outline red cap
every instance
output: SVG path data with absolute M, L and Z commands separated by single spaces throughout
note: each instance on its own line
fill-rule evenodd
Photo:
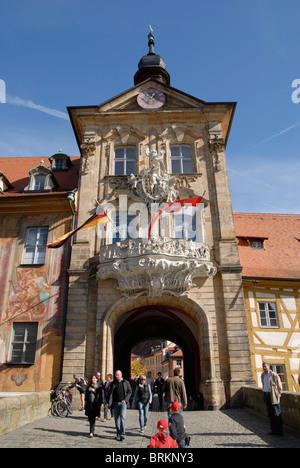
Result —
M 181 405 L 177 402 L 173 402 L 171 406 L 170 407 L 171 410 L 174 411 L 180 411 L 181 409 Z
M 167 430 L 168 428 L 168 422 L 165 420 L 162 419 L 158 422 L 157 427 L 157 428 L 163 430 Z

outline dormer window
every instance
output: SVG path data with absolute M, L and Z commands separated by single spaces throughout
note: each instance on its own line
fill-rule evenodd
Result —
M 9 182 L 4 175 L 2 171 L 0 171 L 0 193 L 4 192 L 5 191 L 12 187 L 11 186 Z
M 251 241 L 251 246 L 253 250 L 264 250 L 263 244 L 263 240 L 257 240 L 255 241 Z
M 269 238 L 265 237 L 251 237 L 237 236 L 238 240 L 238 244 L 241 246 L 250 246 L 252 250 L 259 250 L 264 251 L 265 249 L 265 247 L 264 242 Z
M 55 154 L 48 159 L 51 163 L 51 167 L 52 171 L 67 171 L 70 166 L 72 166 L 72 164 L 69 156 L 61 152 L 61 150 L 56 154 Z
M 61 159 L 56 159 L 55 161 L 54 159 L 54 164 L 53 169 L 58 170 L 62 170 L 66 168 L 65 165 L 66 167 L 65 161 Z
M 42 176 L 44 175 L 40 176 L 35 176 L 34 179 L 34 190 L 44 190 L 46 181 L 46 176 Z
M 260 250 L 264 251 L 265 249 L 264 242 L 267 238 L 258 237 L 256 238 L 250 238 L 249 240 L 252 250 Z
M 33 169 L 28 172 L 30 177 L 28 186 L 23 190 L 28 191 L 34 191 L 51 190 L 57 185 L 54 177 L 52 173 L 51 169 L 44 167 L 44 161 L 42 160 L 40 165 Z

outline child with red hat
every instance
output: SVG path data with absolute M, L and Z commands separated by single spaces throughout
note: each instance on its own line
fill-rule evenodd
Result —
M 179 448 L 189 448 L 190 437 L 188 437 L 185 431 L 185 427 L 183 417 L 180 413 L 181 411 L 181 405 L 177 402 L 173 402 L 170 407 L 169 411 L 171 415 L 169 418 L 169 431 L 170 435 L 177 443 Z
M 165 449 L 172 448 L 178 448 L 178 444 L 169 436 L 166 433 L 168 429 L 168 423 L 167 421 L 162 419 L 163 420 L 158 421 L 157 427 L 159 431 L 156 435 L 151 438 L 150 443 L 147 448 L 161 448 Z

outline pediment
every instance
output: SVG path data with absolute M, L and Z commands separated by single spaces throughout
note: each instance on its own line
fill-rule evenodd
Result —
M 226 143 L 228 138 L 231 125 L 236 106 L 236 102 L 206 102 L 152 78 L 150 78 L 141 83 L 99 105 L 93 106 L 67 107 L 76 137 L 78 145 L 81 148 L 83 136 L 83 127 L 89 127 L 94 128 L 100 121 L 102 116 L 106 116 L 115 114 L 118 119 L 122 115 L 122 121 L 118 121 L 123 124 L 132 124 L 132 120 L 125 122 L 126 114 L 130 115 L 166 115 L 169 119 L 168 112 L 173 113 L 177 116 L 177 121 L 185 121 L 185 112 L 191 116 L 194 112 L 202 116 L 202 121 L 207 121 L 221 123 L 223 137 Z M 139 93 L 149 87 L 155 87 L 165 94 L 165 102 L 163 106 L 157 109 L 144 109 L 139 106 L 137 99 Z M 179 126 L 172 129 L 178 137 L 180 142 L 182 131 Z M 128 131 L 121 130 L 122 136 L 122 140 L 126 142 Z M 135 138 L 141 141 L 141 136 L 136 134 Z M 190 128 L 191 137 L 194 129 Z
M 191 96 L 155 80 L 148 80 L 142 83 L 98 106 L 98 113 L 107 112 L 138 111 L 147 112 L 152 111 L 152 109 L 143 109 L 138 105 L 137 98 L 140 92 L 147 88 L 152 87 L 156 88 L 163 92 L 166 98 L 165 105 L 159 109 L 162 111 L 166 110 L 187 109 L 203 109 L 207 103 Z

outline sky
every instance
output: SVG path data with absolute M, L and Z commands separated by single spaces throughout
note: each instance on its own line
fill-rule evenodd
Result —
M 9 0 L 0 0 L 0 171 L 1 157 L 34 156 L 48 157 L 60 150 L 71 156 L 79 156 L 79 151 L 67 113 L 67 107 L 99 104 L 131 88 L 139 60 L 148 52 L 147 39 L 151 23 L 155 37 L 155 52 L 165 60 L 173 87 L 208 102 L 231 101 L 238 103 L 227 147 L 226 154 L 233 210 L 243 212 L 300 214 L 300 59 L 299 54 L 300 32 L 299 24 L 300 12 L 300 0 L 185 0 L 153 0 L 149 3 L 138 0 Z

